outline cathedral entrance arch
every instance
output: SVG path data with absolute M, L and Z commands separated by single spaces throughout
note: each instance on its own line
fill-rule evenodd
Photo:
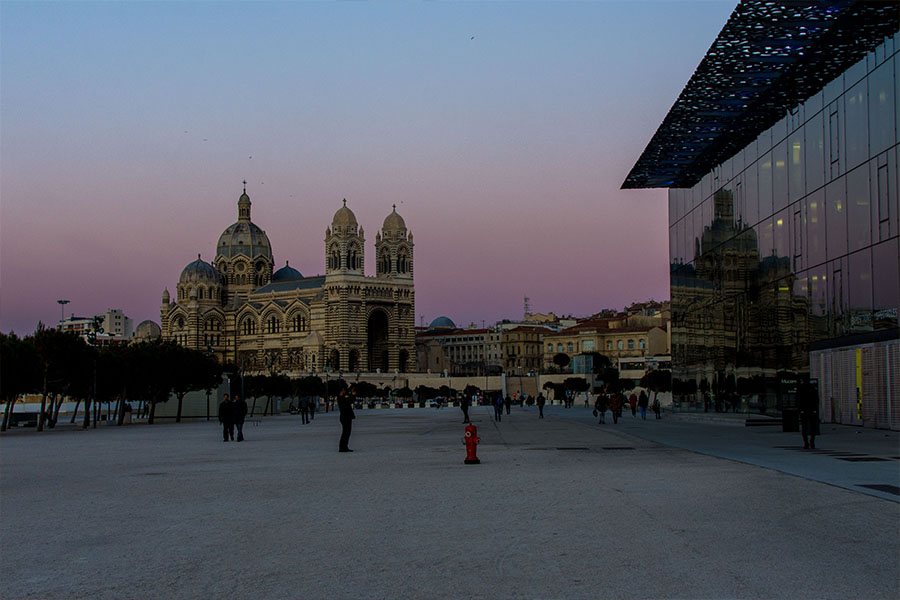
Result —
M 350 350 L 348 367 L 349 371 L 359 371 L 359 351 L 355 350 Z
M 330 354 L 329 365 L 325 365 L 331 369 L 331 370 L 336 371 L 341 368 L 340 361 L 340 353 L 337 349 L 333 349 Z
M 387 314 L 382 310 L 375 310 L 370 314 L 367 325 L 368 337 L 368 345 L 369 371 L 373 372 L 379 369 L 384 373 L 388 372 L 389 368 L 388 318 Z

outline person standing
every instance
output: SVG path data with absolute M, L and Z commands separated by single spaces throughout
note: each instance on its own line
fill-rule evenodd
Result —
M 818 416 L 819 398 L 815 387 L 810 382 L 806 381 L 801 384 L 798 390 L 797 399 L 802 438 L 804 443 L 804 449 L 815 449 L 815 437 L 820 434 L 819 420 Z
M 353 410 L 353 399 L 346 389 L 342 389 L 339 393 L 337 402 L 339 411 L 339 419 L 341 424 L 342 430 L 339 443 L 339 452 L 352 452 L 348 445 L 352 427 L 352 422 L 355 418 L 355 414 Z
M 661 405 L 657 395 L 654 399 L 652 404 L 652 408 L 655 414 L 657 420 L 661 419 Z
M 512 402 L 511 398 L 507 395 L 504 402 L 507 416 L 508 415 L 510 414 Z
M 308 396 L 301 396 L 299 400 L 299 408 L 303 424 L 309 424 L 309 400 Z
M 614 424 L 617 424 L 620 413 L 622 409 L 622 395 L 618 393 L 613 393 L 610 398 L 610 409 L 612 413 Z
M 642 390 L 638 399 L 638 404 L 640 411 L 642 420 L 646 420 L 646 414 L 649 402 L 649 398 L 646 391 Z
M 496 421 L 499 422 L 502 420 L 502 414 L 504 403 L 504 399 L 502 394 L 498 394 L 498 395 L 494 402 L 495 418 Z
M 470 423 L 469 415 L 468 413 L 470 405 L 470 401 L 468 397 L 464 395 L 461 400 L 460 406 L 465 420 L 461 423 L 465 424 Z
M 219 422 L 223 425 L 223 437 L 225 442 L 232 441 L 234 440 L 233 406 L 229 394 L 225 393 L 222 401 L 219 406 L 218 415 Z
M 629 396 L 628 401 L 633 417 L 636 417 L 637 397 L 633 391 Z
M 537 405 L 539 409 L 539 418 L 543 420 L 544 416 L 543 411 L 545 403 L 545 399 L 542 393 L 539 393 L 539 395 L 537 398 Z
M 239 442 L 244 441 L 244 437 L 242 431 L 248 409 L 246 402 L 238 395 L 235 395 L 235 400 L 232 408 L 234 416 L 234 422 L 237 428 L 237 441 Z

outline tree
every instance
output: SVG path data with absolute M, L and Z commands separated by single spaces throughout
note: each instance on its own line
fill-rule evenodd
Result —
M 651 370 L 644 375 L 640 381 L 640 385 L 654 392 L 654 402 L 659 392 L 667 392 L 672 391 L 672 373 L 668 370 Z
M 356 395 L 361 398 L 371 399 L 377 395 L 378 389 L 376 385 L 366 381 L 359 381 L 354 386 Z
M 176 416 L 176 422 L 181 423 L 184 396 L 189 392 L 214 388 L 221 381 L 222 367 L 215 358 L 193 349 L 178 346 L 177 349 L 171 349 L 171 354 L 166 357 L 171 366 L 172 390 L 178 401 Z
M 557 365 L 560 371 L 564 369 L 568 366 L 570 362 L 570 358 L 567 354 L 563 353 L 557 353 L 553 358 L 553 363 Z
M 17 397 L 21 394 L 35 390 L 40 386 L 41 378 L 39 361 L 32 343 L 19 339 L 13 332 L 8 335 L 0 333 L 0 400 L 5 401 L 6 405 L 0 431 L 6 431 L 9 423 Z
M 88 386 L 91 378 L 91 370 L 88 366 L 93 359 L 94 351 L 77 334 L 46 328 L 40 322 L 32 340 L 38 360 L 41 375 L 42 391 L 41 406 L 37 430 L 41 432 L 48 421 L 53 425 L 52 413 L 47 411 L 47 398 L 49 394 L 62 395 L 74 386 L 81 390 Z
M 571 391 L 576 394 L 590 390 L 590 383 L 585 379 L 578 377 L 565 378 L 564 385 L 565 389 Z

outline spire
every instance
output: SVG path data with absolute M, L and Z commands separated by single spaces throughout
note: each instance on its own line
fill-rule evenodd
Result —
M 243 180 L 243 192 L 238 201 L 239 217 L 238 221 L 250 221 L 250 215 L 251 203 L 249 197 L 246 192 L 246 180 Z

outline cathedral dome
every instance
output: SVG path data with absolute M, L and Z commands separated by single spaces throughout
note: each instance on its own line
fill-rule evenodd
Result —
M 332 223 L 333 228 L 342 227 L 346 228 L 349 227 L 355 229 L 358 224 L 354 213 L 346 205 L 346 199 L 343 200 L 343 205 L 335 214 Z
M 241 254 L 253 259 L 262 256 L 272 260 L 271 244 L 265 232 L 250 220 L 251 203 L 245 188 L 238 202 L 239 220 L 227 228 L 221 235 L 217 244 L 216 253 L 227 258 L 232 258 Z
M 161 338 L 161 329 L 159 325 L 149 319 L 142 322 L 135 328 L 133 338 L 134 341 L 149 341 Z
M 242 254 L 252 259 L 261 256 L 272 259 L 272 252 L 269 240 L 265 232 L 253 223 L 248 221 L 244 222 L 240 221 L 228 227 L 221 235 L 217 245 L 217 254 L 230 258 Z
M 396 205 L 393 205 L 393 211 L 385 219 L 382 228 L 384 232 L 399 232 L 406 233 L 406 227 L 404 219 L 396 212 Z
M 179 283 L 182 284 L 189 283 L 222 284 L 221 276 L 214 266 L 202 260 L 199 254 L 197 260 L 187 265 L 183 270 L 180 276 Z
M 445 316 L 440 316 L 432 321 L 430 325 L 429 324 L 429 329 L 456 329 L 457 327 L 453 321 L 449 318 Z
M 272 281 L 286 281 L 302 279 L 303 275 L 297 270 L 293 268 L 286 262 L 286 265 L 272 274 Z

